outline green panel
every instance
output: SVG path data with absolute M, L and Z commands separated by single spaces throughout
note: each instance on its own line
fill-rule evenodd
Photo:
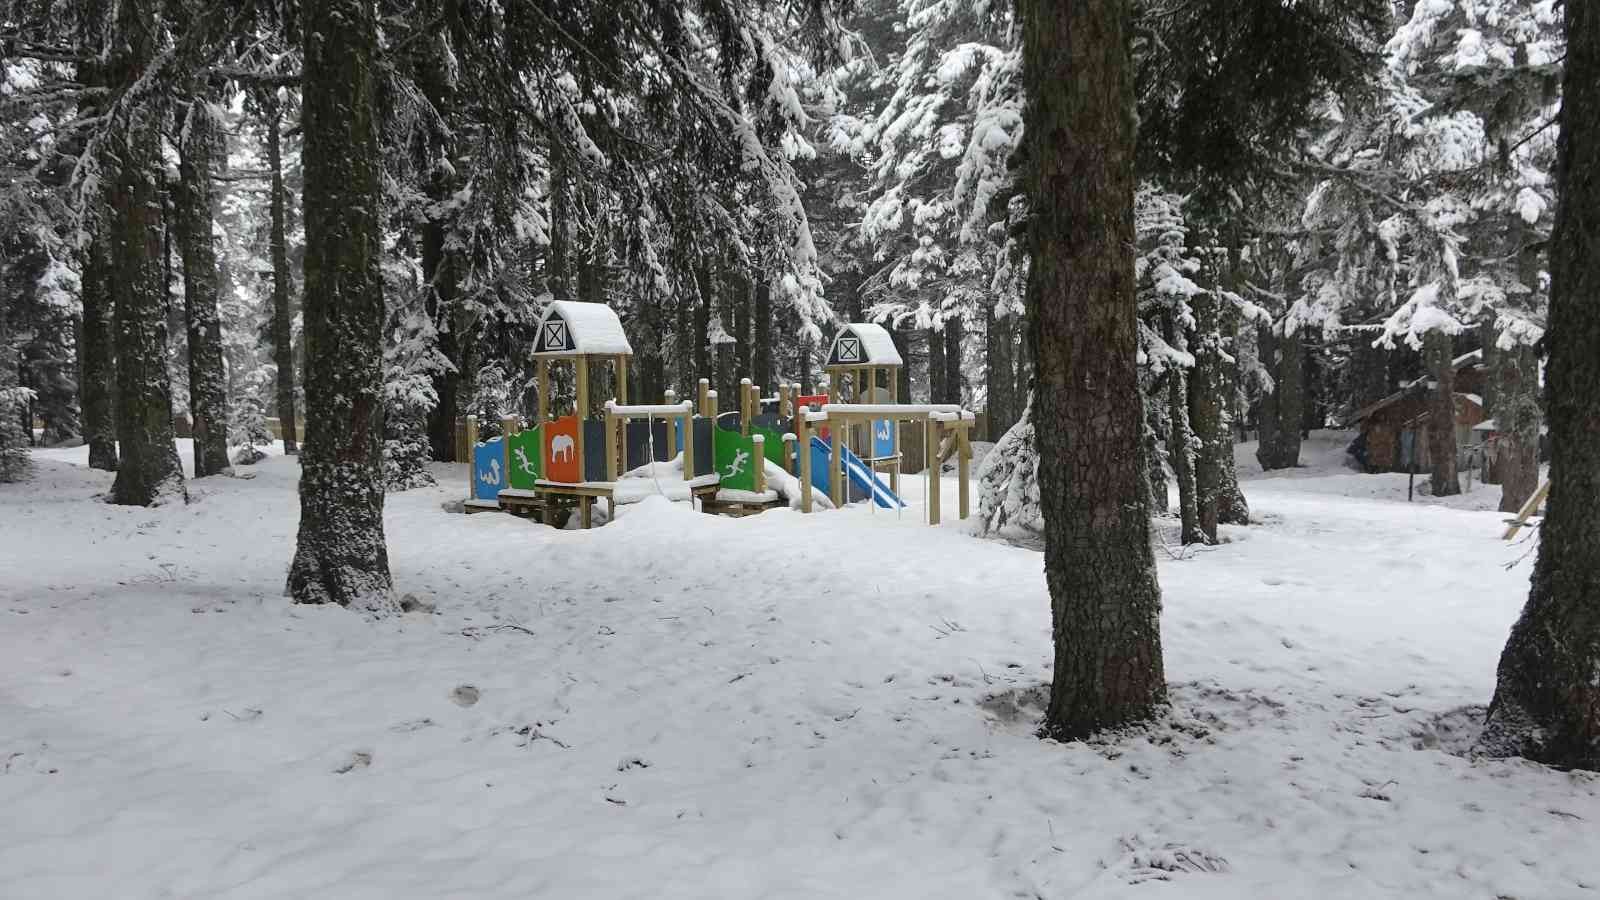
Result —
M 764 456 L 776 465 L 782 466 L 784 462 L 783 455 L 784 445 L 781 434 L 775 430 L 752 424 L 751 429 L 751 435 L 761 434 L 765 439 L 764 448 Z
M 542 476 L 541 428 L 536 427 L 511 437 L 510 446 L 510 487 L 530 491 L 534 486 L 534 482 Z
M 716 470 L 721 477 L 720 486 L 724 488 L 750 491 L 754 491 L 754 474 L 753 465 L 754 443 L 736 432 L 718 429 L 715 437 L 714 458 Z

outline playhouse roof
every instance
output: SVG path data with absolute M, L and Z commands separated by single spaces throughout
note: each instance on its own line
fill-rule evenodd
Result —
M 534 356 L 632 355 L 632 350 L 617 314 L 606 304 L 568 301 L 554 301 L 548 305 L 539 323 L 534 350 Z
M 850 323 L 840 329 L 830 350 L 826 366 L 834 367 L 901 366 L 903 361 L 889 332 L 880 325 L 872 323 Z

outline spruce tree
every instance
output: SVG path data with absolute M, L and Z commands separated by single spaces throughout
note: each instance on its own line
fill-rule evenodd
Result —
M 301 455 L 301 513 L 296 550 L 288 578 L 288 593 L 298 603 L 336 603 L 379 614 L 396 611 L 383 528 L 383 302 L 379 255 L 382 247 L 378 118 L 373 78 L 377 52 L 376 16 L 372 0 L 327 0 L 302 10 L 303 106 L 306 235 L 304 317 L 306 340 L 306 439 Z
M 1540 543 L 1528 601 L 1505 646 L 1480 748 L 1494 755 L 1517 755 L 1556 766 L 1600 769 L 1600 584 L 1600 353 L 1600 227 L 1600 8 L 1571 0 L 1564 5 L 1567 46 L 1555 181 L 1557 203 L 1550 248 L 1551 271 L 1547 405 L 1552 451 L 1548 510 L 1539 530 Z
M 1085 0 L 1067 3 L 1021 0 L 1022 55 L 1026 105 L 1027 190 L 1033 214 L 1028 226 L 1030 262 L 1026 299 L 1035 347 L 1035 413 L 1040 454 L 1040 493 L 1045 529 L 1045 566 L 1052 602 L 1056 666 L 1044 731 L 1068 740 L 1152 716 L 1166 699 L 1159 619 L 1160 597 L 1150 542 L 1149 489 L 1145 478 L 1143 416 L 1138 384 L 1134 259 L 1135 124 L 1131 18 L 1128 0 Z

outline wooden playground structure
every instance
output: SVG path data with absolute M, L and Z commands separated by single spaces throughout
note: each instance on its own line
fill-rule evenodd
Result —
M 583 528 L 592 527 L 594 501 L 605 500 L 609 519 L 647 483 L 659 494 L 696 503 L 702 511 L 738 517 L 791 503 L 807 514 L 814 508 L 813 489 L 822 489 L 835 508 L 862 498 L 880 508 L 902 509 L 900 436 L 904 422 L 923 426 L 928 521 L 936 526 L 941 519 L 941 464 L 956 457 L 960 518 L 969 514 L 972 413 L 952 404 L 899 404 L 896 377 L 903 363 L 886 329 L 871 323 L 852 323 L 839 329 L 825 366 L 830 382 L 826 395 L 802 396 L 799 385 L 780 385 L 775 397 L 762 397 L 760 387 L 742 378 L 736 408 L 718 415 L 718 397 L 707 379 L 699 379 L 696 399 L 679 401 L 672 390 L 658 404 L 629 404 L 627 370 L 632 351 L 616 314 L 603 304 L 562 301 L 551 303 L 538 325 L 534 350 L 538 411 L 527 429 L 514 416 L 501 419 L 501 435 L 480 443 L 477 418 L 468 416 L 466 436 L 471 458 L 467 512 L 504 511 L 561 528 L 575 511 Z M 572 364 L 577 397 L 570 414 L 551 416 L 551 366 Z M 590 364 L 611 365 L 616 396 L 590 417 Z M 657 474 L 662 465 L 670 472 L 667 485 Z

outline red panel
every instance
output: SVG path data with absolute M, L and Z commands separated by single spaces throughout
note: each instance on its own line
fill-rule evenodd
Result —
M 566 416 L 547 423 L 542 430 L 545 461 L 545 478 L 551 481 L 573 483 L 581 482 L 581 461 L 578 450 L 577 439 L 579 425 L 576 416 Z

